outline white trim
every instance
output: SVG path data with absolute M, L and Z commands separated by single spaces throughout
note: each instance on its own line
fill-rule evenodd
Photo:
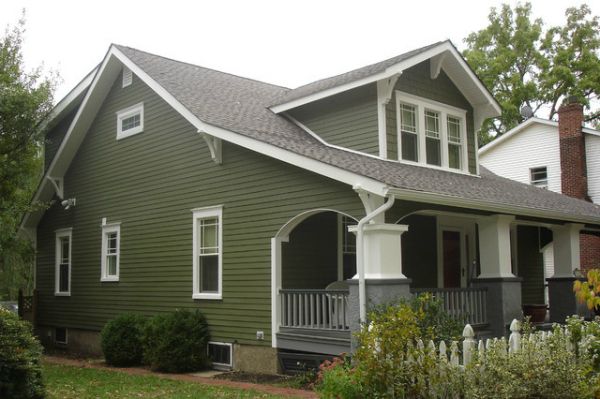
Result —
M 228 346 L 230 350 L 229 353 L 229 363 L 221 363 L 212 361 L 212 365 L 214 365 L 229 368 L 229 369 L 233 367 L 233 345 L 232 343 L 213 341 L 208 341 L 207 348 L 207 353 L 210 354 L 208 346 L 212 344 L 212 345 L 223 346 Z
M 223 250 L 223 205 L 205 207 L 192 209 L 193 217 L 193 259 L 192 263 L 193 267 L 193 290 L 192 299 L 222 299 L 222 280 L 223 272 L 222 268 Z M 199 284 L 199 246 L 200 234 L 198 230 L 198 221 L 203 219 L 216 217 L 218 220 L 217 228 L 218 260 L 218 287 L 217 292 L 201 292 Z
M 117 140 L 119 140 L 137 134 L 142 133 L 144 129 L 144 102 L 139 103 L 131 106 L 121 110 L 116 113 L 117 117 Z M 135 116 L 139 114 L 140 120 L 140 124 L 134 127 L 130 128 L 126 130 L 122 130 L 122 125 L 124 120 Z
M 398 162 L 455 172 L 460 172 L 471 175 L 469 171 L 468 148 L 468 144 L 466 127 L 467 123 L 467 111 L 450 105 L 396 90 L 396 100 L 397 140 Z M 418 142 L 417 153 L 418 161 L 416 162 L 402 159 L 402 141 L 401 137 L 402 133 L 401 112 L 400 108 L 401 104 L 407 104 L 415 107 L 416 115 L 416 133 Z M 429 109 L 439 114 L 439 133 L 441 166 L 428 164 L 426 158 L 425 111 Z M 458 169 L 449 167 L 447 118 L 452 117 L 460 119 L 461 149 L 461 167 Z
M 490 103 L 496 115 L 501 115 L 501 109 L 499 105 L 477 77 L 450 41 L 447 40 L 432 48 L 391 66 L 384 71 L 361 79 L 337 86 L 284 103 L 271 106 L 270 109 L 276 113 L 280 113 L 296 107 L 358 87 L 383 79 L 388 78 L 409 68 L 417 64 L 447 51 L 458 61 L 462 69 L 473 82 L 486 100 L 486 104 Z
M 120 277 L 120 244 L 121 238 L 120 227 L 120 223 L 112 223 L 110 224 L 103 224 L 102 227 L 101 262 L 101 282 L 118 282 Z M 108 275 L 107 264 L 106 265 L 107 249 L 108 244 L 107 239 L 107 234 L 117 232 L 116 265 L 116 275 Z
M 343 215 L 338 213 L 337 216 L 337 280 L 340 281 L 343 279 L 343 239 L 344 241 L 343 233 L 344 235 L 343 226 Z
M 55 230 L 55 269 L 54 267 L 55 275 L 55 283 L 54 296 L 71 296 L 72 264 L 72 228 L 64 228 L 62 229 Z M 60 291 L 60 266 L 62 259 L 62 255 L 61 239 L 67 237 L 68 237 L 69 248 L 68 261 L 68 291 Z

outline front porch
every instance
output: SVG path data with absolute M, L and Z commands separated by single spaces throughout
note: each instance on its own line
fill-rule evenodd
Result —
M 412 295 L 428 292 L 441 299 L 446 312 L 460 322 L 496 335 L 502 335 L 507 327 L 503 320 L 520 316 L 523 303 L 548 303 L 546 292 L 547 266 L 544 257 L 544 250 L 554 235 L 546 226 L 518 220 L 511 216 L 501 217 L 462 214 L 434 211 L 423 211 L 398 219 L 395 224 L 408 225 L 408 231 L 397 238 L 401 243 L 401 255 L 395 261 L 395 279 L 405 274 Z M 351 350 L 351 332 L 359 322 L 358 306 L 352 303 L 349 286 L 357 278 L 356 249 L 356 236 L 348 231 L 348 227 L 357 223 L 352 217 L 332 211 L 315 211 L 290 227 L 285 237 L 272 241 L 280 250 L 274 252 L 274 259 L 279 260 L 281 271 L 274 295 L 274 308 L 275 344 L 278 349 L 334 355 Z M 570 241 L 574 234 L 567 234 Z M 555 241 L 561 235 L 555 233 Z

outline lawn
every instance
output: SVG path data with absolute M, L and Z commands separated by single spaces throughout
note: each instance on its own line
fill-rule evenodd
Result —
M 224 387 L 218 387 L 177 381 L 151 376 L 142 376 L 130 375 L 123 372 L 49 364 L 44 364 L 44 372 L 49 398 L 63 399 L 106 398 L 182 398 L 265 398 L 270 399 L 285 398 L 281 396 L 275 396 L 254 391 L 241 390 Z

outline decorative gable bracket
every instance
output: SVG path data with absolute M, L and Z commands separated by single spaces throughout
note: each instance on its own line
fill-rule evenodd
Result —
M 430 75 L 431 79 L 436 79 L 439 75 L 441 71 L 444 61 L 448 53 L 444 52 L 435 56 L 430 59 Z
M 210 151 L 212 160 L 218 165 L 222 164 L 222 144 L 220 139 L 207 133 L 203 131 L 199 130 L 198 132 L 203 138 L 207 144 Z
M 386 107 L 392 97 L 396 83 L 402 72 L 399 72 L 387 78 L 377 81 L 377 96 L 378 126 L 378 134 L 379 156 L 385 159 L 387 158 L 387 141 L 386 134 L 387 130 L 386 123 Z
M 46 176 L 46 177 L 51 183 L 55 190 L 56 195 L 62 200 L 64 197 L 64 183 L 62 178 L 55 178 L 50 176 Z

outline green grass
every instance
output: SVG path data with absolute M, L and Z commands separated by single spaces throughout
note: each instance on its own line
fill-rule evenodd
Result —
M 211 386 L 177 381 L 151 376 L 136 376 L 117 371 L 93 369 L 59 365 L 44 364 L 44 374 L 49 398 L 63 399 L 108 398 L 170 398 L 174 399 L 193 398 L 253 398 L 280 399 L 284 396 L 275 396 L 253 391 Z

